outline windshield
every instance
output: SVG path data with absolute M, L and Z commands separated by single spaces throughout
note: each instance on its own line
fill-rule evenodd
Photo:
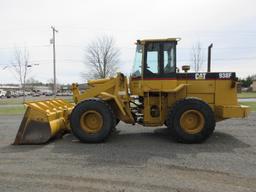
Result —
M 141 75 L 142 58 L 142 45 L 137 45 L 135 56 L 135 57 L 132 70 L 132 77 L 140 77 Z

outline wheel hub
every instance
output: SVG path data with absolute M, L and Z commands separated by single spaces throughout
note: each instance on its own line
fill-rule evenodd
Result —
M 195 110 L 188 110 L 183 113 L 180 119 L 180 123 L 181 127 L 186 133 L 190 134 L 194 134 L 198 133 L 203 129 L 205 122 L 203 114 L 199 111 Z
M 88 133 L 92 134 L 96 133 L 100 131 L 103 125 L 103 119 L 101 114 L 96 111 L 90 110 L 91 111 L 87 111 L 81 116 L 80 121 L 81 128 Z

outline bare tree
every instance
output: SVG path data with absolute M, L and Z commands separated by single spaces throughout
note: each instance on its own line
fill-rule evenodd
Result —
M 197 42 L 197 43 L 193 45 L 191 55 L 192 64 L 195 72 L 197 72 L 201 70 L 203 64 L 205 59 L 204 60 L 203 50 L 200 42 Z
M 85 65 L 90 72 L 84 73 L 82 73 L 82 77 L 87 78 L 85 79 L 92 78 L 98 79 L 101 78 L 105 78 L 111 76 L 112 76 L 116 73 L 119 60 L 120 50 L 115 47 L 115 43 L 113 38 L 108 36 L 103 36 L 93 41 L 87 46 L 85 54 Z
M 37 80 L 32 77 L 30 79 L 29 77 L 26 81 L 26 86 L 33 90 L 34 90 L 35 86 L 41 86 L 42 84 L 43 83 Z
M 26 84 L 35 85 L 42 85 L 43 83 L 39 81 L 32 77 L 31 76 L 28 80 L 27 78 Z
M 16 48 L 14 52 L 14 60 L 11 66 L 12 66 L 13 69 L 15 73 L 16 78 L 18 79 L 20 84 L 22 88 L 23 94 L 23 102 L 25 102 L 25 98 L 26 82 L 28 74 L 30 70 L 31 65 L 29 63 L 29 53 L 27 49 L 26 48 L 22 49 L 18 49 Z

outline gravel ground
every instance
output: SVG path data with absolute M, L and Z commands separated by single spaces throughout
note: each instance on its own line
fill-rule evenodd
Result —
M 166 129 L 162 127 L 152 128 L 128 125 L 120 123 L 116 129 L 121 132 L 112 135 L 106 143 L 98 144 L 81 144 L 71 135 L 67 135 L 60 139 L 45 145 L 16 146 L 10 145 L 13 141 L 22 117 L 18 116 L 0 116 L 0 192 L 24 191 L 28 192 L 53 191 L 116 191 L 120 192 L 131 191 L 168 191 L 185 192 L 216 191 L 235 192 L 256 191 L 256 113 L 252 113 L 248 119 L 238 119 L 228 120 L 217 124 L 216 130 L 212 137 L 203 144 L 186 145 L 176 143 L 167 136 Z

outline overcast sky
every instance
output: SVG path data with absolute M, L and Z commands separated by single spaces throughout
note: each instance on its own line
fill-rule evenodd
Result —
M 196 42 L 200 41 L 205 51 L 205 58 L 207 58 L 207 47 L 210 43 L 214 43 L 212 61 L 212 71 L 235 71 L 241 77 L 256 73 L 256 4 L 256 0 L 178 0 L 174 1 L 168 0 L 68 0 L 0 0 L 0 83 L 19 83 L 9 68 L 2 70 L 13 62 L 14 47 L 21 48 L 26 47 L 29 51 L 31 64 L 39 64 L 39 66 L 33 66 L 30 76 L 42 82 L 46 82 L 53 77 L 52 48 L 50 41 L 52 34 L 50 26 L 54 25 L 59 31 L 56 35 L 57 67 L 57 78 L 60 83 L 84 82 L 80 73 L 86 70 L 83 63 L 85 46 L 92 40 L 103 35 L 109 35 L 113 37 L 121 51 L 121 59 L 119 70 L 128 75 L 133 62 L 135 44 L 136 39 L 153 38 L 182 37 L 178 45 L 178 65 L 191 64 L 191 48 Z

